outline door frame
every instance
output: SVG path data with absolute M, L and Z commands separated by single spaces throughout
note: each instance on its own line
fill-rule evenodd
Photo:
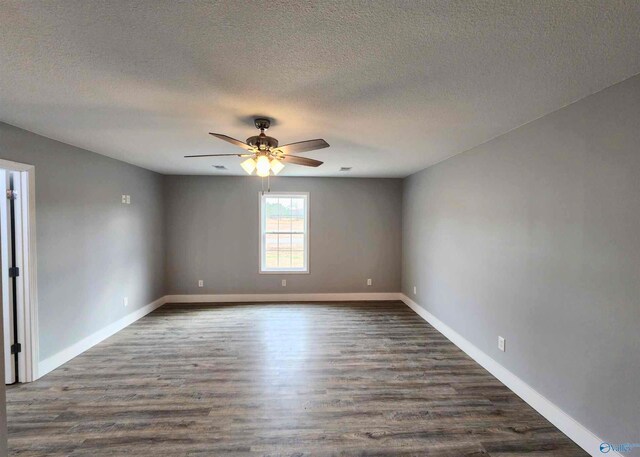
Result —
M 0 168 L 14 172 L 18 172 L 21 193 L 15 203 L 20 207 L 15 216 L 20 218 L 21 229 L 20 239 L 16 241 L 16 248 L 20 248 L 20 253 L 16 252 L 16 257 L 21 258 L 20 273 L 17 279 L 20 283 L 16 288 L 22 291 L 18 306 L 17 318 L 18 330 L 18 339 L 23 346 L 18 358 L 19 370 L 17 382 L 31 382 L 38 379 L 39 343 L 38 320 L 37 268 L 36 245 L 35 190 L 35 166 L 7 160 L 0 159 Z M 0 198 L 7 198 L 1 194 Z

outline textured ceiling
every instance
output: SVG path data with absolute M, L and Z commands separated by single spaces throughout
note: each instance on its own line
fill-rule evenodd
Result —
M 231 153 L 235 148 L 206 134 L 211 130 L 242 139 L 256 133 L 249 119 L 259 113 L 277 119 L 269 133 L 285 143 L 320 137 L 326 139 L 332 147 L 304 155 L 326 161 L 318 170 L 289 165 L 282 174 L 336 176 L 404 176 L 465 150 L 640 72 L 640 1 L 625 1 L 361 1 L 283 2 L 115 0 L 0 1 L 0 120 L 37 133 L 163 173 L 242 174 L 238 158 L 183 159 L 184 154 Z M 228 172 L 214 169 L 213 164 L 228 166 Z M 349 173 L 337 172 L 341 166 L 353 167 Z

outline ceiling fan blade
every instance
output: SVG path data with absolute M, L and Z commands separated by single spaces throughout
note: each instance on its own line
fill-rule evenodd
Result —
M 227 142 L 234 145 L 242 148 L 246 150 L 250 150 L 253 148 L 252 147 L 243 142 L 223 134 L 213 133 L 210 132 L 210 135 L 214 136 Z
M 187 158 L 208 157 L 213 157 L 232 156 L 243 157 L 247 156 L 251 156 L 251 154 L 204 154 L 202 155 L 188 155 L 183 157 Z
M 283 158 L 282 161 L 290 163 L 300 165 L 313 167 L 317 167 L 323 164 L 324 162 L 313 159 L 298 156 L 294 156 L 288 155 Z
M 276 150 L 278 150 L 285 154 L 289 154 L 305 152 L 319 149 L 326 148 L 330 146 L 325 140 L 321 139 L 315 139 L 292 143 L 278 147 Z

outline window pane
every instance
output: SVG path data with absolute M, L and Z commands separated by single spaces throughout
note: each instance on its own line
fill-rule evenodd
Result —
M 277 235 L 273 235 L 267 234 L 265 237 L 265 254 L 264 264 L 266 268 L 276 268 L 278 265 L 278 240 Z
M 278 236 L 278 249 L 280 252 L 285 251 L 289 251 L 291 250 L 292 236 L 288 234 L 281 234 L 279 235 Z
M 292 198 L 291 207 L 292 215 L 297 215 L 295 216 L 303 217 L 304 215 L 304 199 L 300 198 Z
M 277 198 L 266 198 L 265 207 L 265 214 L 266 220 L 265 225 L 266 231 L 277 231 L 278 227 L 278 223 L 279 205 Z
M 304 200 L 301 198 L 292 198 L 291 207 L 292 225 L 291 231 L 296 232 L 304 232 L 305 228 L 304 219 Z
M 291 242 L 292 246 L 292 250 L 297 251 L 304 251 L 304 235 L 300 234 L 296 234 L 292 235 L 292 240 Z
M 303 233 L 304 231 L 304 218 L 301 218 L 293 217 L 291 221 L 291 230 L 292 232 Z
M 269 250 L 265 252 L 265 267 L 268 269 L 277 268 L 278 266 L 278 252 L 275 250 Z
M 277 217 L 267 217 L 266 221 L 265 226 L 267 232 L 274 232 L 278 231 L 278 221 Z
M 266 198 L 265 208 L 267 217 L 277 217 L 279 213 L 279 208 L 278 199 L 276 198 Z
M 278 231 L 281 232 L 291 232 L 292 225 L 291 224 L 291 217 L 289 216 L 282 216 L 279 218 L 279 222 Z
M 304 252 L 302 251 L 292 251 L 291 256 L 292 254 L 291 265 L 294 268 L 303 268 L 304 266 Z
M 278 249 L 278 235 L 271 234 L 267 234 L 265 237 L 265 246 L 266 250 L 270 250 L 275 251 Z
M 280 211 L 279 215 L 282 216 L 291 216 L 292 199 L 290 198 L 279 198 L 279 211 Z
M 291 266 L 291 251 L 287 251 L 281 250 L 279 251 L 278 260 L 278 267 L 283 268 L 290 268 Z

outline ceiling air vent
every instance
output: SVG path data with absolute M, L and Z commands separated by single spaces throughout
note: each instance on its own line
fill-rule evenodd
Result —
M 351 170 L 353 168 L 351 167 L 341 167 L 340 170 L 342 172 L 346 172 Z
M 219 170 L 227 170 L 226 166 L 222 165 L 214 165 L 214 169 L 215 168 Z

